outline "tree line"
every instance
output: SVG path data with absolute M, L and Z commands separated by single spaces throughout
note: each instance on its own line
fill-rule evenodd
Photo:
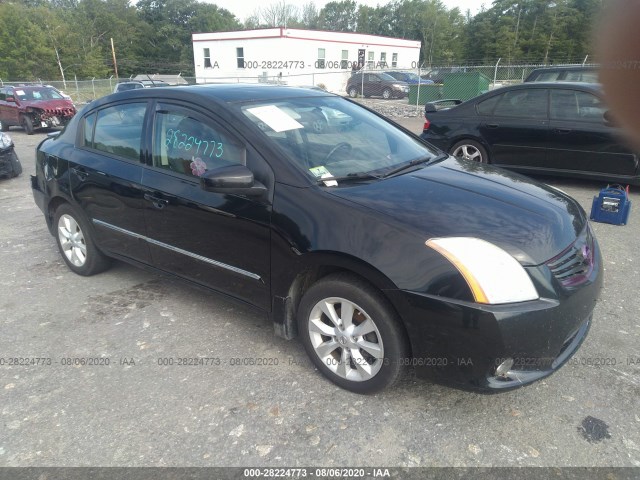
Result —
M 581 60 L 591 53 L 591 31 L 605 0 L 496 0 L 475 15 L 456 8 L 449 9 L 439 0 L 396 0 L 374 7 L 360 5 L 353 0 L 332 1 L 319 9 L 312 1 L 299 7 L 282 0 L 259 9 L 242 22 L 226 9 L 196 0 L 140 0 L 135 4 L 128 0 L 0 0 L 0 80 L 18 80 L 107 77 L 114 74 L 111 45 L 113 39 L 120 77 L 144 73 L 180 73 L 184 76 L 193 76 L 192 33 L 226 31 L 280 26 L 382 35 L 422 41 L 421 61 L 426 67 L 434 65 L 494 63 L 500 57 L 504 63 L 557 63 Z

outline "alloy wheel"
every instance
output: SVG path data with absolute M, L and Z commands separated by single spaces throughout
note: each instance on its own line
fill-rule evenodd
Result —
M 315 305 L 308 318 L 308 327 L 311 344 L 315 353 L 327 368 L 340 377 L 347 380 L 359 382 L 371 379 L 380 371 L 384 361 L 384 348 L 381 334 L 372 318 L 361 308 L 351 301 L 337 297 L 330 297 L 322 300 Z
M 84 235 L 77 221 L 71 215 L 65 214 L 60 217 L 58 224 L 58 235 L 63 252 L 70 263 L 77 267 L 82 267 L 85 263 L 87 259 L 87 248 Z

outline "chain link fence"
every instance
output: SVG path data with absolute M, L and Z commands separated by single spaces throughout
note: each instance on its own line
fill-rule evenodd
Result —
M 384 97 L 384 88 L 374 91 L 366 89 L 365 82 L 373 81 L 382 74 L 392 75 L 399 82 L 406 81 L 410 86 L 403 96 L 405 105 L 421 109 L 427 101 L 453 98 L 467 100 L 485 92 L 499 87 L 523 82 L 533 70 L 547 66 L 542 64 L 506 65 L 498 63 L 490 65 L 469 65 L 457 64 L 435 65 L 428 68 L 370 68 L 366 66 L 360 70 L 336 68 L 327 68 L 323 71 L 289 74 L 273 71 L 253 72 L 249 71 L 242 75 L 236 75 L 201 77 L 179 77 L 189 84 L 242 83 L 269 84 L 314 87 L 345 96 L 352 92 L 347 88 L 354 84 L 350 80 L 354 74 L 360 74 L 360 86 L 355 89 L 356 96 Z M 0 80 L 0 85 L 39 84 L 50 85 L 70 96 L 76 104 L 80 105 L 111 93 L 118 82 L 134 80 L 131 78 L 119 78 L 111 77 L 106 79 L 77 80 L 42 80 L 37 82 L 7 81 Z M 598 65 L 572 64 L 552 66 L 589 66 L 595 69 Z M 383 75 L 382 82 L 392 80 Z

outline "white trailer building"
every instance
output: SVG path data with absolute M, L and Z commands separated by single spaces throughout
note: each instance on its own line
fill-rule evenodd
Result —
M 281 27 L 255 30 L 192 34 L 196 83 L 244 82 L 267 83 L 279 83 L 291 85 L 324 86 L 327 90 L 338 93 L 344 93 L 347 81 L 353 70 L 362 68 L 371 69 L 394 69 L 405 70 L 418 68 L 421 43 L 416 41 L 364 34 L 308 30 Z

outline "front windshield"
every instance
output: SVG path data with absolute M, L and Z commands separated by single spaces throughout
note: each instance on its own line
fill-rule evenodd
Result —
M 338 177 L 359 174 L 383 175 L 388 171 L 410 162 L 435 157 L 436 152 L 384 120 L 354 103 L 338 97 L 306 97 L 248 104 L 242 107 L 243 113 L 258 126 L 267 137 L 287 154 L 290 160 L 313 178 Z
M 56 90 L 46 87 L 41 88 L 16 88 L 15 93 L 19 100 L 24 101 L 40 100 L 63 99 L 63 98 Z
M 413 73 L 406 73 L 407 77 L 409 80 L 413 80 L 418 81 L 420 78 L 417 74 Z

